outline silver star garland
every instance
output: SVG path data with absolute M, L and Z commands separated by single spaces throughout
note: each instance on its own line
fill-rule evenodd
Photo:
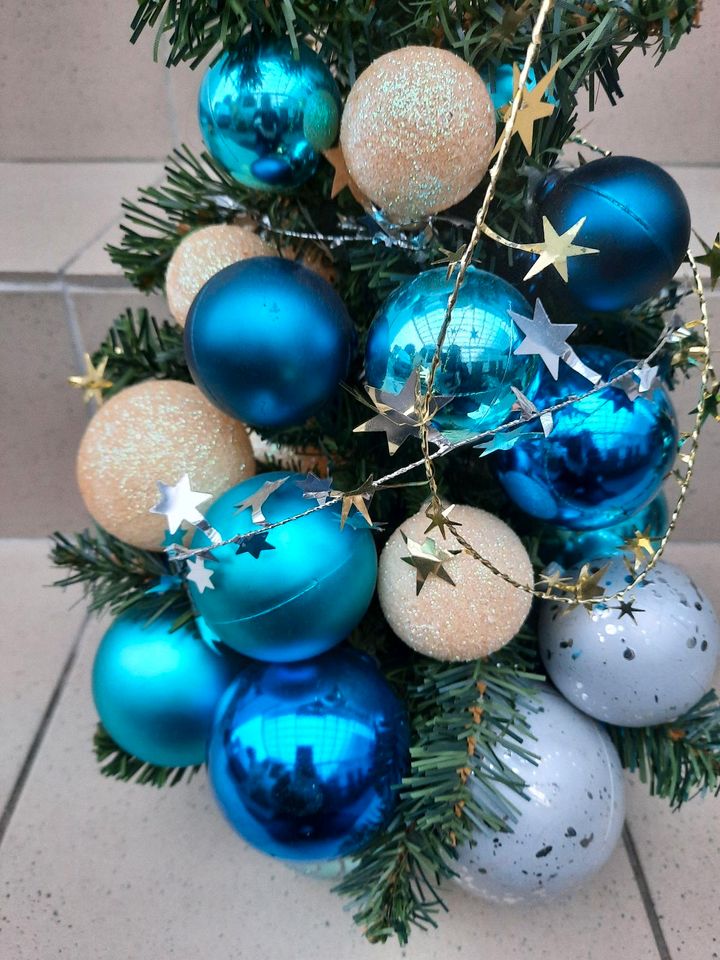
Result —
M 288 477 L 284 477 L 279 480 L 273 481 L 267 481 L 253 494 L 235 506 L 236 512 L 241 512 L 247 509 L 252 509 L 252 522 L 256 525 L 263 525 L 267 523 L 263 510 L 264 504 L 273 493 L 287 481 Z
M 556 381 L 559 375 L 559 365 L 561 360 L 576 372 L 592 383 L 597 384 L 601 379 L 600 374 L 586 366 L 567 342 L 567 338 L 575 331 L 577 324 L 555 324 L 551 322 L 540 300 L 537 298 L 532 319 L 509 309 L 508 313 L 512 320 L 525 335 L 525 339 L 514 351 L 515 355 L 538 355 Z
M 222 544 L 222 538 L 218 531 L 208 523 L 203 515 L 198 511 L 197 506 L 211 498 L 210 494 L 193 491 L 190 484 L 189 476 L 185 473 L 176 484 L 172 485 L 157 481 L 157 485 L 160 495 L 160 501 L 148 510 L 151 513 L 165 516 L 170 534 L 174 534 L 183 522 L 187 522 L 203 532 L 214 545 Z M 170 549 L 175 545 L 170 545 Z
M 374 417 L 355 428 L 353 432 L 384 432 L 387 437 L 388 448 L 391 455 L 395 453 L 406 439 L 420 434 L 420 417 L 417 402 L 420 395 L 419 384 L 420 376 L 419 369 L 415 368 L 399 393 L 393 394 L 368 386 L 366 388 L 378 412 Z M 440 432 L 430 423 L 428 431 L 428 441 L 439 447 L 447 446 L 447 441 Z M 435 416 L 439 410 L 454 398 L 432 395 L 430 407 L 430 417 Z

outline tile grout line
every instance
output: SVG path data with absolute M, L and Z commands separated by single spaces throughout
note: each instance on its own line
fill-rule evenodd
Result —
M 673 960 L 672 956 L 657 913 L 651 891 L 640 860 L 630 828 L 626 822 L 623 828 L 623 844 L 629 860 L 633 874 L 655 942 L 660 960 Z
M 19 802 L 50 724 L 55 713 L 75 662 L 87 627 L 92 616 L 87 612 L 78 630 L 75 639 L 66 658 L 21 767 L 0 817 L 0 847 L 3 842 L 14 813 Z

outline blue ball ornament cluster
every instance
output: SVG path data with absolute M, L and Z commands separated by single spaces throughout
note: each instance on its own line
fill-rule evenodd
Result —
M 511 447 L 492 456 L 497 477 L 507 494 L 523 510 L 535 518 L 575 530 L 594 530 L 622 523 L 647 505 L 657 493 L 676 456 L 678 433 L 672 405 L 665 387 L 659 386 L 631 401 L 619 387 L 607 386 L 553 413 L 554 425 L 548 438 L 540 432 L 530 432 Z M 574 396 L 587 394 L 590 384 L 564 364 L 556 382 L 547 371 L 542 372 L 531 396 L 539 410 Z M 616 350 L 594 346 L 577 349 L 580 358 L 606 380 L 635 365 Z
M 433 423 L 451 441 L 461 440 L 501 424 L 506 420 L 516 399 L 511 386 L 527 393 L 537 369 L 537 358 L 513 355 L 524 338 L 509 316 L 508 310 L 532 316 L 530 305 L 509 283 L 490 273 L 470 266 L 462 284 L 444 345 L 434 388 L 436 394 L 453 398 L 437 412 Z M 365 363 L 367 383 L 394 395 L 399 393 L 416 368 L 422 377 L 429 369 L 454 283 L 443 267 L 425 271 L 402 285 L 385 301 L 373 321 L 368 334 Z
M 233 264 L 216 273 L 201 289 L 190 308 L 185 328 L 185 354 L 193 380 L 212 402 L 224 412 L 255 427 L 280 427 L 302 423 L 336 395 L 340 382 L 347 375 L 355 341 L 353 324 L 341 299 L 327 281 L 299 263 L 277 257 L 256 257 Z
M 249 34 L 242 39 L 234 49 L 223 54 L 205 74 L 199 91 L 198 114 L 203 138 L 211 155 L 245 186 L 257 190 L 283 190 L 300 186 L 314 174 L 322 151 L 331 147 L 337 138 L 341 103 L 338 88 L 327 65 L 302 42 L 296 54 L 287 40 L 266 41 Z
M 395 789 L 407 769 L 409 743 L 407 722 L 402 706 L 373 662 L 366 655 L 341 647 L 315 659 L 285 664 L 248 663 L 220 703 L 209 747 L 208 760 L 210 778 L 218 801 L 230 822 L 246 841 L 269 855 L 305 861 L 346 856 L 357 852 L 387 821 L 393 810 Z
M 168 767 L 179 767 L 203 763 L 205 759 L 207 741 L 218 702 L 241 666 L 240 658 L 229 652 L 222 654 L 212 650 L 187 626 L 173 631 L 174 615 L 166 613 L 149 623 L 137 615 L 126 613 L 116 619 L 102 638 L 95 658 L 92 677 L 93 698 L 102 724 L 115 742 L 127 752 L 148 763 Z
M 229 647 L 247 656 L 268 661 L 293 661 L 315 656 L 342 642 L 362 618 L 374 593 L 377 571 L 377 555 L 371 530 L 363 519 L 340 527 L 339 505 L 335 504 L 269 531 L 260 550 L 239 552 L 237 543 L 215 549 L 206 564 L 213 572 L 213 589 L 200 592 L 194 584 L 189 585 L 192 601 L 210 630 Z M 258 492 L 266 483 L 282 482 L 263 504 L 263 515 L 269 524 L 305 513 L 314 502 L 303 497 L 304 475 L 278 472 L 255 476 L 230 489 L 211 506 L 205 517 L 227 539 L 258 530 L 250 509 L 238 512 L 237 505 Z M 208 541 L 199 532 L 191 545 L 202 548 Z
M 559 297 L 567 296 L 574 305 L 593 311 L 605 312 L 629 308 L 656 294 L 670 281 L 683 260 L 688 247 L 691 226 L 688 204 L 677 182 L 660 167 L 640 157 L 610 156 L 587 163 L 558 178 L 551 173 L 551 183 L 539 191 L 538 214 L 548 219 L 559 235 L 585 218 L 574 243 L 598 250 L 595 254 L 571 257 L 568 261 L 568 283 L 563 283 L 554 271 L 549 271 L 545 281 Z

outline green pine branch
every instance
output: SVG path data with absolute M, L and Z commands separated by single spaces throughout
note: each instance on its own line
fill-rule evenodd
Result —
M 134 782 L 141 785 L 150 785 L 155 787 L 174 786 L 182 781 L 189 782 L 200 769 L 202 765 L 183 767 L 167 767 L 150 764 L 124 751 L 112 738 L 102 724 L 98 722 L 93 739 L 94 752 L 102 775 L 123 782 Z
M 416 657 L 413 666 L 403 674 L 405 684 L 413 677 L 406 691 L 412 731 L 410 772 L 401 785 L 396 811 L 388 828 L 378 835 L 360 855 L 356 866 L 335 890 L 351 900 L 355 908 L 354 918 L 371 942 L 383 942 L 393 935 L 406 944 L 414 925 L 423 929 L 437 924 L 436 916 L 445 908 L 439 890 L 441 883 L 454 875 L 453 863 L 458 845 L 468 842 L 476 829 L 505 830 L 517 817 L 517 808 L 507 795 L 522 796 L 525 785 L 499 758 L 507 749 L 520 756 L 533 757 L 525 742 L 531 734 L 518 709 L 518 701 L 532 696 L 532 683 L 539 678 L 527 672 L 523 665 L 531 661 L 518 639 L 493 660 L 451 664 Z
M 146 308 L 139 308 L 136 313 L 128 307 L 113 323 L 104 340 L 91 357 L 96 366 L 101 360 L 106 359 L 105 377 L 114 385 L 103 393 L 105 400 L 125 387 L 149 379 L 171 379 L 190 382 L 191 378 L 186 363 L 183 344 L 183 333 L 180 327 L 166 320 L 159 323 Z
M 53 584 L 60 587 L 81 585 L 89 602 L 89 609 L 97 613 L 108 611 L 115 615 L 132 609 L 152 620 L 168 611 L 176 616 L 175 626 L 178 627 L 192 618 L 187 592 L 183 584 L 171 587 L 165 592 L 147 593 L 160 582 L 160 578 L 172 574 L 164 554 L 141 550 L 122 541 L 98 527 L 69 536 L 57 532 L 52 535 L 51 561 L 66 574 Z
M 641 782 L 649 784 L 651 794 L 668 800 L 673 809 L 677 809 L 696 795 L 708 792 L 720 793 L 720 700 L 714 690 L 706 694 L 690 711 L 672 723 L 659 726 L 640 728 L 606 727 L 619 753 L 624 767 L 632 772 L 638 772 Z

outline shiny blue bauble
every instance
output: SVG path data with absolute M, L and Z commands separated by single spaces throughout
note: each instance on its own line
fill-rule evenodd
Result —
M 492 459 L 500 482 L 511 499 L 522 509 L 533 517 L 576 530 L 592 530 L 621 523 L 643 508 L 657 493 L 675 458 L 678 434 L 672 405 L 664 387 L 658 386 L 650 396 L 640 396 L 633 403 L 619 388 L 607 387 L 554 413 L 554 428 L 547 438 L 540 432 L 533 432 L 517 441 L 511 449 L 494 454 Z M 538 408 L 542 409 L 570 396 L 585 394 L 590 388 L 589 382 L 562 363 L 558 382 L 546 371 L 541 374 L 532 398 Z M 633 366 L 633 362 L 615 350 L 594 346 L 577 349 L 577 353 L 584 362 L 607 379 Z
M 208 754 L 209 775 L 215 794 L 230 823 L 247 842 L 269 855 L 296 860 L 320 860 L 350 855 L 362 848 L 387 821 L 395 804 L 395 793 L 408 765 L 409 736 L 404 710 L 375 664 L 364 654 L 342 647 L 315 659 L 288 664 L 250 664 L 244 668 L 218 707 Z
M 631 517 L 611 526 L 590 530 L 573 530 L 542 523 L 535 532 L 539 536 L 538 555 L 544 566 L 554 562 L 567 569 L 601 558 L 611 557 L 621 552 L 626 541 L 634 537 L 638 531 L 647 532 L 651 538 L 660 538 L 666 533 L 668 519 L 668 511 L 665 496 L 661 493 L 645 507 Z
M 297 59 L 288 40 L 258 41 L 254 35 L 246 35 L 233 50 L 223 54 L 204 76 L 199 93 L 198 107 L 199 121 L 204 141 L 211 155 L 245 186 L 259 190 L 281 190 L 299 186 L 315 173 L 322 152 L 333 145 L 338 133 L 341 100 L 337 86 L 326 64 L 304 44 L 300 44 Z
M 435 381 L 434 393 L 455 398 L 436 413 L 434 424 L 451 441 L 461 440 L 505 422 L 516 399 L 511 387 L 527 392 L 537 369 L 537 358 L 533 356 L 515 356 L 514 351 L 524 338 L 508 314 L 509 309 L 532 317 L 532 307 L 508 282 L 490 273 L 470 266 L 462 285 L 442 351 L 442 359 Z M 392 393 L 399 393 L 415 368 L 426 373 L 430 367 L 454 282 L 446 277 L 445 267 L 425 271 L 402 285 L 386 300 L 373 321 L 368 334 L 365 363 L 368 384 Z
M 126 613 L 115 620 L 102 639 L 95 658 L 92 677 L 92 690 L 97 712 L 104 727 L 116 743 L 129 753 L 150 764 L 172 767 L 199 764 L 205 760 L 207 741 L 218 702 L 240 667 L 241 660 L 229 651 L 226 655 L 214 652 L 186 626 L 171 632 L 175 616 L 166 613 L 147 625 L 145 619 Z
M 602 312 L 629 308 L 654 295 L 672 278 L 685 256 L 690 236 L 690 213 L 685 197 L 674 179 L 659 166 L 640 158 L 614 156 L 591 161 L 562 177 L 541 197 L 537 213 L 548 218 L 557 233 L 564 233 L 582 218 L 587 218 L 573 242 L 596 250 L 600 253 L 573 257 L 568 260 L 568 283 L 564 284 L 554 270 L 547 271 L 546 281 L 557 295 L 566 294 L 573 303 L 586 309 Z
M 263 549 L 256 557 L 247 552 L 238 554 L 234 543 L 215 550 L 205 564 L 213 571 L 213 589 L 200 593 L 193 583 L 190 587 L 192 601 L 210 629 L 230 648 L 256 659 L 271 661 L 295 661 L 320 654 L 342 641 L 363 617 L 373 595 L 377 573 L 377 555 L 371 530 L 364 520 L 350 520 L 341 531 L 339 509 L 336 504 L 269 531 L 266 542 L 274 549 Z M 259 529 L 252 521 L 252 510 L 236 511 L 236 505 L 256 492 L 265 482 L 288 478 L 265 502 L 262 513 L 269 524 L 306 512 L 316 502 L 305 498 L 297 482 L 304 482 L 304 475 L 278 472 L 262 474 L 244 481 L 221 496 L 206 513 L 207 520 L 225 539 Z M 192 542 L 194 548 L 208 545 L 204 534 L 198 532 Z
M 190 309 L 185 328 L 185 354 L 192 378 L 213 404 L 231 416 L 253 426 L 278 427 L 300 424 L 333 398 L 348 371 L 354 345 L 354 328 L 343 302 L 328 282 L 301 264 L 277 257 L 257 257 L 235 263 L 219 271 L 201 288 Z

